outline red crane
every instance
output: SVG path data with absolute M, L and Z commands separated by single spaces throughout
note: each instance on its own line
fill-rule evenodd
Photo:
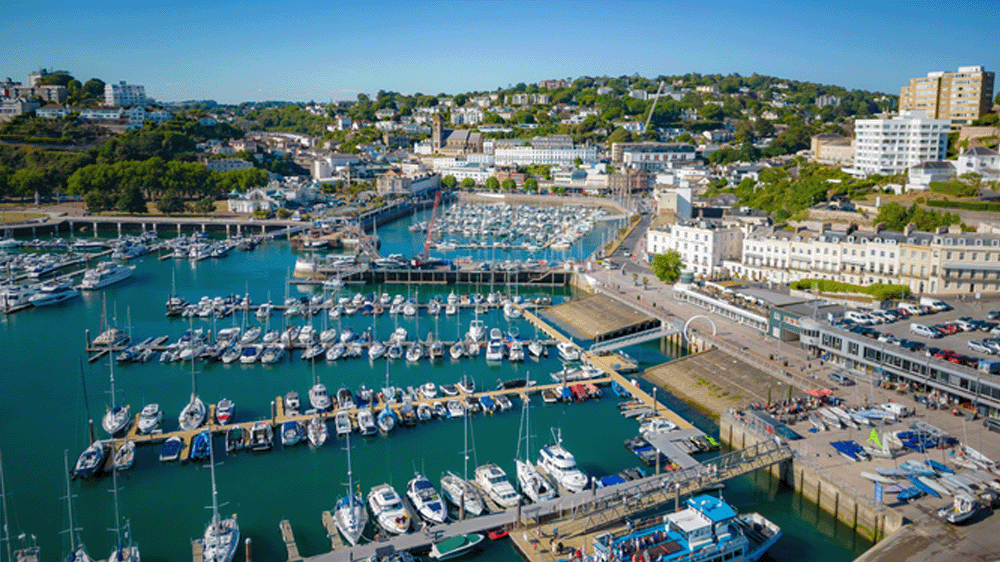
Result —
M 427 231 L 427 235 L 424 246 L 423 255 L 423 259 L 425 262 L 428 258 L 429 250 L 431 246 L 433 238 L 433 231 L 437 212 L 440 201 L 440 190 L 436 192 L 432 212 L 432 216 L 428 224 Z

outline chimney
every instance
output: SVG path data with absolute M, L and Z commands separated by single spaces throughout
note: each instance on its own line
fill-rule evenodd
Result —
M 935 229 L 935 234 L 944 234 L 948 233 L 948 227 L 946 226 L 940 226 Z
M 903 232 L 905 236 L 910 236 L 915 230 L 916 232 L 916 227 L 915 223 L 912 223 L 912 222 L 907 224 L 904 228 Z
M 885 222 L 881 222 L 877 224 L 876 224 L 874 228 L 875 233 L 878 233 L 886 230 L 886 226 Z
M 959 224 L 952 224 L 954 225 L 949 225 L 947 228 L 947 232 L 950 234 L 961 234 L 962 232 L 961 225 Z
M 852 222 L 850 223 L 849 223 L 844 233 L 848 235 L 856 231 L 858 227 L 857 223 Z
M 832 229 L 832 223 L 828 222 L 827 222 L 820 224 L 820 232 L 822 233 L 828 231 Z

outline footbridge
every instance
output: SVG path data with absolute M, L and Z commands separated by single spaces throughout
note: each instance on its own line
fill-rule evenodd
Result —
M 618 337 L 611 339 L 596 342 L 589 347 L 589 352 L 596 353 L 616 350 L 621 348 L 667 337 L 681 332 L 682 327 L 676 324 L 663 322 L 659 327 Z

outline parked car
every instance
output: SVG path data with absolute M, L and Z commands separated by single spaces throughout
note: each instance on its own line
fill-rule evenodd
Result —
M 856 384 L 850 377 L 845 374 L 841 372 L 833 372 L 828 375 L 831 379 L 835 381 L 844 386 L 852 386 Z
M 1000 310 L 991 310 L 993 311 L 989 311 L 986 317 L 989 320 L 1000 320 Z
M 979 353 L 990 354 L 994 354 L 995 350 L 983 342 L 975 340 L 970 340 L 966 345 L 973 351 Z
M 918 323 L 912 323 L 909 328 L 910 332 L 916 335 L 932 338 L 938 338 L 942 335 L 937 331 L 926 325 Z
M 984 427 L 991 431 L 1000 432 L 1000 418 L 988 418 L 984 420 Z

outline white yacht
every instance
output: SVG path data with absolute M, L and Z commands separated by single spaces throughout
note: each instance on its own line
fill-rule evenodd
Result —
M 488 463 L 475 469 L 475 476 L 477 484 L 483 489 L 492 500 L 505 509 L 516 507 L 520 502 L 521 496 L 514 488 L 508 480 L 506 474 L 500 467 L 493 463 Z
M 489 361 L 494 362 L 503 360 L 504 356 L 504 347 L 500 339 L 491 339 L 487 345 L 486 350 L 486 360 Z
M 359 433 L 366 436 L 375 434 L 378 430 L 374 416 L 368 408 L 362 408 L 357 411 L 356 417 Z
M 383 484 L 372 488 L 367 498 L 370 509 L 378 525 L 387 532 L 394 534 L 404 534 L 410 529 L 410 517 L 402 503 L 402 499 L 392 486 L 388 484 Z
M 145 434 L 151 433 L 158 428 L 162 421 L 163 414 L 159 407 L 155 402 L 144 406 L 140 413 L 137 426 L 139 432 Z
M 116 264 L 111 262 L 103 262 L 93 269 L 88 269 L 84 274 L 81 284 L 81 288 L 87 290 L 96 290 L 125 280 L 131 277 L 136 267 L 133 265 Z
M 336 525 L 338 529 L 351 546 L 355 546 L 358 542 L 367 523 L 368 515 L 360 492 L 354 493 L 351 467 L 350 444 L 349 439 L 347 444 L 348 466 L 348 478 L 347 495 L 338 499 L 336 503 L 334 515 Z
M 240 531 L 235 514 L 232 518 L 224 519 L 219 515 L 214 466 L 214 454 L 210 438 L 209 442 L 210 464 L 211 469 L 213 510 L 211 520 L 204 533 L 203 540 L 203 562 L 231 562 L 239 545 Z
M 314 416 L 310 421 L 307 427 L 307 434 L 310 444 L 315 447 L 319 447 L 325 443 L 328 437 L 328 430 L 325 421 L 319 416 Z
M 326 411 L 330 409 L 332 404 L 332 401 L 325 386 L 321 383 L 318 382 L 309 389 L 309 399 L 312 407 L 319 411 Z
M 179 416 L 179 423 L 181 430 L 188 431 L 198 428 L 204 423 L 207 415 L 207 411 L 204 403 L 196 394 L 192 393 L 190 402 L 183 408 Z
M 80 291 L 73 288 L 67 284 L 44 284 L 38 288 L 36 292 L 28 299 L 31 304 L 37 307 L 57 304 L 81 296 Z
M 483 340 L 485 336 L 485 328 L 483 322 L 477 318 L 471 321 L 469 330 L 467 331 L 467 338 L 474 342 L 478 342 Z
M 569 492 L 574 493 L 582 491 L 588 483 L 588 478 L 585 473 L 577 467 L 574 456 L 561 445 L 561 431 L 554 430 L 555 443 L 542 447 L 539 453 L 538 466 Z
M 410 480 L 407 486 L 407 496 L 417 511 L 420 517 L 431 524 L 443 524 L 447 516 L 447 510 L 439 495 L 430 482 L 424 476 L 417 474 L 414 478 Z
M 465 513 L 472 516 L 478 516 L 484 511 L 485 507 L 482 499 L 478 491 L 472 484 L 453 473 L 449 471 L 444 474 L 441 479 L 441 483 L 442 491 L 446 498 L 454 505 L 459 508 L 464 501 Z
M 383 342 L 379 341 L 375 341 L 368 347 L 368 355 L 371 360 L 376 360 L 380 358 L 385 354 L 387 350 L 387 346 Z
M 561 342 L 556 345 L 560 358 L 566 361 L 576 361 L 580 360 L 580 348 L 571 342 Z
M 531 463 L 516 459 L 515 462 L 518 482 L 522 491 L 531 501 L 536 503 L 554 498 L 556 494 L 556 490 L 549 481 L 538 472 L 538 471 Z

